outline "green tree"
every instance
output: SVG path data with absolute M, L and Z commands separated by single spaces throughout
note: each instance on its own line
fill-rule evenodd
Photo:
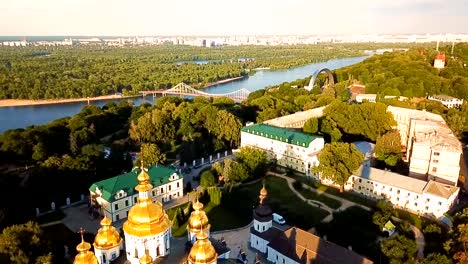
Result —
M 393 212 L 393 209 L 390 203 L 386 201 L 382 200 L 377 203 L 377 207 L 378 209 L 373 215 L 373 223 L 379 226 L 380 229 L 382 229 L 391 217 Z
M 398 235 L 397 236 L 383 240 L 380 245 L 381 250 L 384 255 L 388 258 L 390 263 L 393 264 L 406 263 L 413 262 L 415 255 L 417 251 L 417 247 L 415 241 L 405 237 L 406 236 Z
M 200 177 L 200 185 L 205 189 L 209 187 L 214 186 L 216 185 L 215 178 L 211 170 L 207 170 L 203 171 Z
M 345 184 L 354 171 L 358 169 L 364 158 L 360 151 L 352 144 L 337 142 L 326 144 L 319 155 L 319 165 L 313 169 L 314 171 L 320 173 L 320 177 L 327 179 L 332 181 L 340 186 L 340 191 L 343 191 L 344 184 Z
M 423 259 L 422 264 L 452 264 L 452 261 L 446 256 L 439 253 L 432 253 Z
M 218 188 L 213 186 L 208 188 L 208 193 L 210 197 L 210 202 L 215 205 L 220 205 L 221 203 L 222 195 L 222 191 Z
M 161 151 L 157 145 L 152 143 L 143 143 L 141 146 L 141 151 L 140 156 L 135 162 L 135 166 L 140 166 L 141 164 L 141 155 L 143 155 L 143 159 L 144 163 L 143 166 L 147 168 L 151 166 L 159 164 L 164 163 L 166 159 L 166 155 L 163 153 Z
M 312 118 L 308 120 L 304 123 L 303 132 L 305 133 L 316 134 L 319 130 L 319 122 L 318 118 Z
M 48 242 L 44 239 L 43 232 L 38 223 L 30 221 L 24 224 L 14 225 L 4 228 L 2 234 L 0 234 L 0 253 L 8 255 L 12 263 L 24 264 L 29 263 L 51 263 L 52 258 Z
M 376 155 L 378 160 L 384 161 L 387 165 L 391 166 L 395 166 L 401 159 L 402 155 L 401 150 L 402 149 L 401 144 L 401 139 L 400 135 L 398 131 L 394 130 L 386 133 L 378 138 L 376 143 L 375 150 Z
M 240 163 L 245 165 L 247 169 L 250 176 L 257 177 L 263 176 L 265 172 L 267 167 L 268 160 L 265 150 L 257 149 L 249 147 L 242 147 L 239 152 L 235 153 L 236 160 Z

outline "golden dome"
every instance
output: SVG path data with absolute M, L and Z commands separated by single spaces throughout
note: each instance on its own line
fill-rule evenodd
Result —
M 73 264 L 98 264 L 98 261 L 96 257 L 92 251 L 88 251 L 92 248 L 91 247 L 90 243 L 85 242 L 83 236 L 84 231 L 82 228 L 80 232 L 82 240 L 80 244 L 77 245 L 76 249 L 78 253 L 75 257 Z
M 142 192 L 149 191 L 151 190 L 153 186 L 150 183 L 150 177 L 146 171 L 143 167 L 141 167 L 141 171 L 137 177 L 137 179 L 139 183 L 135 188 L 137 191 Z
M 216 262 L 218 256 L 215 249 L 209 240 L 207 235 L 202 229 L 197 235 L 197 240 L 192 247 L 189 254 L 188 259 L 190 263 L 195 264 L 210 264 Z
M 194 210 L 191 214 L 187 226 L 190 232 L 195 233 L 199 233 L 202 229 L 204 230 L 208 230 L 210 229 L 210 225 L 206 213 L 202 210 L 203 208 L 203 204 L 197 200 L 193 205 Z
M 149 197 L 149 193 L 147 193 L 146 198 L 139 198 L 137 203 L 129 210 L 127 221 L 124 223 L 123 228 L 124 232 L 128 234 L 140 237 L 151 236 L 162 233 L 171 227 L 171 223 L 160 202 L 153 203 Z M 144 192 L 148 192 L 152 189 L 152 185 L 148 182 L 150 178 L 142 166 L 140 173 L 137 178 L 140 183 L 134 188 L 141 193 Z
M 119 233 L 116 228 L 111 225 L 112 221 L 104 214 L 104 217 L 101 221 L 101 227 L 98 231 L 95 238 L 94 244 L 93 244 L 95 248 L 99 249 L 104 250 L 120 246 L 122 242 L 122 238 L 121 238 Z
M 152 258 L 149 254 L 149 253 L 147 249 L 145 251 L 145 255 L 144 255 L 139 259 L 139 263 L 142 264 L 149 264 L 153 263 L 153 259 Z

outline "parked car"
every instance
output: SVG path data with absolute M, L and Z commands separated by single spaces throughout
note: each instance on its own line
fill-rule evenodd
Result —
M 273 214 L 273 221 L 277 223 L 277 224 L 284 225 L 286 222 L 282 216 L 278 214 L 274 213 Z

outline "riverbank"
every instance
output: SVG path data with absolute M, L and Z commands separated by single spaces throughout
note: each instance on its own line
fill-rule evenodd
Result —
M 210 83 L 199 89 L 203 89 L 208 88 L 213 86 L 222 84 L 232 82 L 239 80 L 241 80 L 248 77 L 246 74 L 245 76 L 241 76 L 232 78 L 225 79 Z
M 25 99 L 6 99 L 0 100 L 0 107 L 6 107 L 23 106 L 40 105 L 57 104 L 61 104 L 81 102 L 95 101 L 119 99 L 133 98 L 137 96 L 132 96 L 110 95 L 106 95 L 104 96 L 93 97 L 87 98 L 82 98 L 60 99 L 41 99 L 37 100 Z

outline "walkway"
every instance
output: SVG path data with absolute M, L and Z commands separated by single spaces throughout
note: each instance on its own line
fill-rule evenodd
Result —
M 343 211 L 352 206 L 357 206 L 369 211 L 373 210 L 368 207 L 348 200 L 329 193 L 324 192 L 303 184 L 303 188 L 324 196 L 340 201 L 343 204 L 336 210 L 329 207 L 318 201 L 305 199 L 292 185 L 296 180 L 292 178 L 288 177 L 283 174 L 279 174 L 274 172 L 268 172 L 267 175 L 278 177 L 286 180 L 290 189 L 302 200 L 308 202 L 308 204 L 325 210 L 330 214 L 322 220 L 323 223 L 327 223 L 333 220 L 333 212 L 338 211 Z M 424 253 L 425 241 L 423 233 L 415 226 L 410 224 L 410 226 L 415 236 L 416 243 L 418 250 L 418 258 L 421 259 L 424 257 Z M 402 222 L 403 220 L 392 216 L 393 221 Z M 316 228 L 310 228 L 309 232 L 314 232 Z M 321 206 L 317 205 L 321 203 Z
M 303 188 L 316 193 L 327 197 L 333 199 L 340 201 L 342 205 L 338 209 L 334 209 L 321 202 L 316 200 L 312 200 L 304 198 L 293 186 L 293 184 L 296 180 L 292 178 L 288 177 L 283 174 L 281 174 L 269 171 L 267 175 L 278 177 L 286 180 L 291 191 L 295 193 L 297 197 L 311 205 L 326 211 L 330 214 L 321 221 L 327 223 L 333 220 L 333 212 L 339 211 L 343 211 L 350 207 L 355 206 L 360 207 L 368 211 L 371 211 L 371 208 L 348 200 L 316 189 L 309 186 L 302 184 Z

